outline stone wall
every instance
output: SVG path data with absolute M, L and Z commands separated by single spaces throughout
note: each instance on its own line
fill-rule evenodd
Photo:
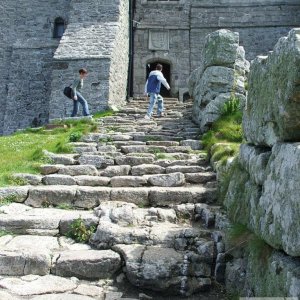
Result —
M 70 113 L 72 104 L 63 96 L 62 91 L 65 85 L 71 84 L 81 67 L 88 67 L 90 75 L 84 90 L 90 103 L 91 111 L 105 110 L 110 102 L 118 105 L 126 99 L 128 56 L 128 0 L 102 1 L 91 0 L 83 2 L 76 0 L 38 0 L 28 1 L 2 0 L 0 6 L 0 25 L 1 31 L 0 42 L 0 91 L 2 96 L 0 100 L 0 134 L 9 134 L 20 128 L 43 125 L 48 121 L 50 112 L 51 117 L 60 117 Z M 58 17 L 63 18 L 68 25 L 66 34 L 61 41 L 53 38 L 54 21 Z M 114 79 L 109 83 L 109 77 Z M 115 92 L 110 92 L 110 87 Z M 118 81 L 118 85 L 113 83 Z
M 53 52 L 58 47 L 58 41 L 53 36 L 54 21 L 57 17 L 61 17 L 67 21 L 68 17 L 70 0 L 36 0 L 28 1 L 2 0 L 0 6 L 0 26 L 1 30 L 0 41 L 0 53 L 1 57 L 0 62 L 1 71 L 0 78 L 1 105 L 0 120 L 0 134 L 7 134 L 12 132 L 19 128 L 36 125 L 44 123 L 48 116 L 49 110 L 50 81 L 51 71 L 51 63 Z
M 205 0 L 201 1 L 196 0 L 164 2 L 156 1 L 138 0 L 134 19 L 139 22 L 136 27 L 135 42 L 134 94 L 138 95 L 143 93 L 143 87 L 146 77 L 146 66 L 147 62 L 163 61 L 171 64 L 171 93 L 176 96 L 179 90 L 187 88 L 187 78 L 192 71 L 200 66 L 202 58 L 201 56 L 206 36 L 214 31 L 224 28 L 239 33 L 240 37 L 240 45 L 244 47 L 246 52 L 246 58 L 250 60 L 261 54 L 266 54 L 271 50 L 278 39 L 293 27 L 299 25 L 300 15 L 300 3 L 296 0 L 281 1 L 277 0 L 267 0 L 261 1 L 255 0 L 245 1 L 237 0 L 211 1 Z M 156 29 L 162 32 L 169 32 L 169 49 L 149 49 L 149 32 Z
M 90 74 L 85 82 L 84 87 L 82 92 L 89 104 L 91 113 L 105 109 L 110 105 L 119 105 L 125 101 L 128 69 L 128 57 L 129 53 L 128 42 L 128 1 L 103 1 L 89 0 L 84 6 L 78 1 L 72 1 L 72 8 L 70 14 L 70 23 L 54 56 L 54 69 L 52 77 L 50 108 L 50 118 L 58 118 L 70 115 L 72 103 L 68 102 L 62 92 L 64 86 L 69 85 L 78 75 L 78 70 L 83 67 L 87 68 Z
M 251 254 L 244 256 L 249 259 L 244 270 L 246 274 L 242 291 L 245 296 L 251 290 L 253 296 L 300 296 L 299 284 L 300 280 L 300 203 L 299 199 L 300 191 L 300 125 L 299 121 L 300 99 L 299 87 L 300 77 L 300 29 L 294 29 L 285 37 L 280 39 L 268 57 L 258 57 L 251 66 L 249 77 L 249 90 L 247 104 L 243 113 L 243 126 L 246 143 L 241 146 L 239 155 L 232 164 L 231 173 L 227 175 L 231 178 L 225 200 L 225 204 L 230 220 L 234 223 L 241 223 L 258 236 L 262 243 L 272 248 L 272 253 L 267 255 L 267 264 L 263 271 L 258 272 L 258 264 L 251 258 Z M 239 254 L 229 265 L 229 273 L 235 269 L 235 276 L 240 276 L 241 269 L 237 269 L 233 266 L 244 261 Z M 232 279 L 227 287 L 232 288 Z

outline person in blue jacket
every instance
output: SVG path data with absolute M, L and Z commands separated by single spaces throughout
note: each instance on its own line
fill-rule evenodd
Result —
M 163 104 L 163 98 L 160 94 L 161 84 L 163 84 L 170 91 L 170 87 L 167 81 L 164 77 L 162 73 L 163 66 L 161 64 L 157 64 L 156 68 L 157 69 L 151 72 L 150 73 L 148 79 L 145 86 L 145 95 L 150 95 L 150 102 L 148 110 L 146 116 L 145 114 L 145 119 L 150 119 L 152 115 L 154 106 L 157 101 L 157 114 L 159 117 L 163 116 L 164 105 Z

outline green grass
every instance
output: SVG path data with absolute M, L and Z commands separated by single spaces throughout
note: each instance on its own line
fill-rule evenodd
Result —
M 12 203 L 16 201 L 17 197 L 15 194 L 10 194 L 12 195 L 7 196 L 4 198 L 0 199 L 0 207 L 2 206 L 6 206 L 11 204 Z
M 106 117 L 112 116 L 116 113 L 112 110 L 106 110 L 108 111 L 101 112 L 97 112 L 94 114 L 94 118 L 96 119 Z
M 55 208 L 59 209 L 68 210 L 72 210 L 75 208 L 73 206 L 67 203 L 62 203 L 60 204 Z
M 226 161 L 228 157 L 236 155 L 239 149 L 239 145 L 243 142 L 242 121 L 242 114 L 239 110 L 231 114 L 227 115 L 227 114 L 221 116 L 212 126 L 211 130 L 203 135 L 202 140 L 204 147 L 208 154 L 209 159 L 213 158 L 213 161 L 217 161 L 221 160 Z M 217 144 L 222 144 L 217 148 L 213 146 Z
M 2 237 L 8 235 L 12 235 L 14 234 L 8 231 L 2 230 L 0 230 L 0 237 Z
M 257 259 L 261 263 L 266 264 L 272 252 L 272 248 L 262 239 L 248 229 L 246 225 L 238 223 L 232 225 L 228 230 L 227 235 L 230 245 L 230 249 L 227 251 L 229 252 L 235 249 L 243 248 L 251 254 L 253 258 Z
M 21 183 L 13 179 L 12 174 L 17 173 L 30 173 L 35 174 L 39 173 L 40 168 L 40 164 L 51 163 L 51 160 L 43 155 L 43 150 L 47 150 L 54 153 L 72 153 L 73 148 L 67 143 L 72 140 L 79 141 L 79 135 L 83 135 L 97 130 L 97 125 L 95 121 L 91 119 L 83 119 L 81 120 L 68 120 L 56 122 L 58 124 L 63 124 L 67 125 L 67 128 L 57 128 L 53 130 L 45 130 L 44 128 L 32 129 L 27 129 L 16 133 L 10 136 L 4 136 L 0 137 L 0 151 L 1 155 L 0 164 L 0 186 L 18 185 L 22 185 Z M 96 114 L 96 118 L 112 114 L 111 110 L 107 112 L 99 113 Z

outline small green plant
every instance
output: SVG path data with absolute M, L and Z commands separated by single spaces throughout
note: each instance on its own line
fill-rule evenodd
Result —
M 75 208 L 71 207 L 73 206 L 67 203 L 62 203 L 60 204 L 55 208 L 67 210 L 71 210 Z
M 63 142 L 61 141 L 57 143 L 55 147 L 55 152 L 58 153 L 72 153 L 73 151 L 73 147 L 69 145 L 65 142 Z
M 7 181 L 9 185 L 16 186 L 23 186 L 27 184 L 28 184 L 27 180 L 23 178 L 17 177 L 13 175 L 7 175 L 6 177 L 6 181 Z
M 104 143 L 102 144 L 113 142 L 112 138 L 110 137 L 106 137 L 108 138 L 101 138 L 99 139 L 99 143 Z
M 76 132 L 72 132 L 69 137 L 69 141 L 72 142 L 76 142 L 80 141 L 80 140 L 82 136 L 82 132 L 74 131 Z
M 231 247 L 227 252 L 229 252 L 236 248 L 243 248 L 250 253 L 252 257 L 265 264 L 270 256 L 272 252 L 272 248 L 262 239 L 248 229 L 246 225 L 237 223 L 231 226 L 228 230 L 227 234 Z
M 6 206 L 14 202 L 16 202 L 17 198 L 17 195 L 15 194 L 11 194 L 1 199 L 0 200 L 0 207 L 2 206 Z
M 97 119 L 107 117 L 112 116 L 117 113 L 112 110 L 108 110 L 106 111 L 102 111 L 94 113 L 94 119 Z
M 106 127 L 107 132 L 108 131 L 111 131 L 115 132 L 120 130 L 121 129 L 117 126 L 110 126 Z
M 240 111 L 240 103 L 239 99 L 233 96 L 233 97 L 229 98 L 231 99 L 225 103 L 222 109 L 221 114 L 224 116 L 232 115 L 233 114 L 239 111 Z
M 97 132 L 98 128 L 98 125 L 96 124 L 94 124 L 90 126 L 89 131 L 90 132 Z
M 163 140 L 162 137 L 154 136 L 146 136 L 144 139 L 145 142 L 152 141 L 162 141 Z
M 79 218 L 75 220 L 71 223 L 69 232 L 68 233 L 68 237 L 72 238 L 73 239 L 77 242 L 82 243 L 87 243 L 89 240 L 92 234 L 95 233 L 96 229 L 96 227 L 94 226 L 89 226 L 91 227 L 86 226 L 82 218 L 80 216 Z
M 10 232 L 5 230 L 0 230 L 0 237 L 2 237 L 8 235 L 12 235 L 14 234 Z

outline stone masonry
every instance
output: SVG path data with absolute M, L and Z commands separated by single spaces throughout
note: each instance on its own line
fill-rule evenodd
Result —
M 112 105 L 121 106 L 124 102 L 126 98 L 126 93 L 128 66 L 128 46 L 129 42 L 128 13 L 128 1 L 124 0 L 106 1 L 100 1 L 90 0 L 84 2 L 84 6 L 81 1 L 72 1 L 69 24 L 66 31 L 54 56 L 50 105 L 50 118 L 56 118 L 70 115 L 72 107 L 71 102 L 67 101 L 62 92 L 62 87 L 71 83 L 81 67 L 85 67 L 89 70 L 90 74 L 83 93 L 87 95 L 88 101 L 92 112 L 108 109 L 107 108 Z
M 74 0 L 53 1 L 25 1 L 5 0 L 0 3 L 0 27 L 3 31 L 1 35 L 0 56 L 1 77 L 0 84 L 1 99 L 0 122 L 0 134 L 9 134 L 20 128 L 31 126 L 39 126 L 48 122 L 49 118 L 67 116 L 70 112 L 72 103 L 63 96 L 62 91 L 65 86 L 71 84 L 78 73 L 79 68 L 85 67 L 91 71 L 83 92 L 87 96 L 92 112 L 106 109 L 111 105 L 119 105 L 125 101 L 127 84 L 129 31 L 128 26 L 128 1 L 100 1 L 92 0 L 83 2 Z M 61 40 L 53 38 L 54 22 L 57 17 L 61 17 L 65 21 L 67 28 L 65 34 Z
M 143 91 L 143 87 L 146 77 L 146 67 L 148 63 L 159 62 L 169 64 L 171 68 L 170 78 L 172 95 L 177 95 L 187 91 L 187 79 L 193 70 L 201 65 L 205 37 L 212 32 L 221 29 L 227 29 L 239 33 L 240 39 L 240 44 L 246 50 L 246 59 L 250 60 L 261 54 L 267 54 L 273 47 L 278 39 L 289 31 L 293 27 L 299 26 L 300 14 L 300 4 L 298 0 L 270 0 L 266 1 L 256 0 L 201 0 L 155 1 L 137 0 L 136 5 L 135 21 L 137 21 L 135 30 L 134 81 L 134 94 L 139 96 Z

